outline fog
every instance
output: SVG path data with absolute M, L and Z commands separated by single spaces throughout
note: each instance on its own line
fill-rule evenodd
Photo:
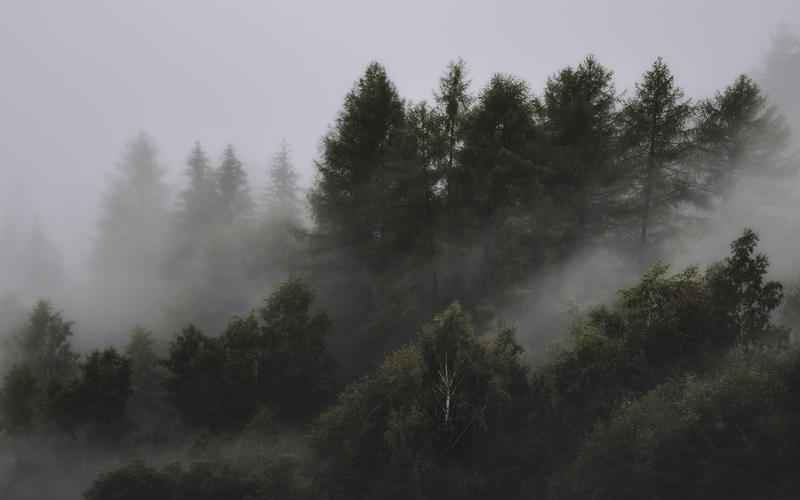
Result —
M 703 208 L 677 206 L 675 218 L 699 215 L 700 223 L 687 225 L 637 255 L 636 224 L 593 240 L 537 241 L 546 231 L 525 233 L 543 252 L 521 266 L 527 274 L 491 284 L 485 274 L 494 221 L 459 241 L 459 227 L 430 229 L 432 254 L 419 243 L 428 236 L 422 220 L 411 219 L 414 245 L 393 250 L 391 265 L 345 246 L 330 250 L 305 195 L 320 183 L 319 164 L 326 162 L 326 136 L 340 124 L 344 100 L 372 60 L 383 64 L 404 102 L 435 101 L 434 91 L 452 60 L 464 59 L 474 97 L 500 72 L 527 81 L 535 98 L 542 98 L 547 79 L 590 54 L 608 68 L 622 100 L 629 99 L 656 57 L 662 56 L 692 104 L 712 97 L 744 73 L 752 76 L 793 130 L 784 159 L 795 168 L 800 148 L 800 99 L 766 68 L 768 53 L 780 33 L 799 33 L 800 4 L 792 0 L 756 2 L 722 0 L 509 2 L 445 1 L 373 2 L 146 1 L 134 2 L 6 0 L 0 6 L 0 279 L 0 376 L 13 365 L 11 332 L 17 332 L 37 299 L 47 299 L 73 324 L 75 352 L 125 344 L 134 326 L 152 330 L 156 354 L 166 356 L 168 342 L 190 322 L 214 338 L 224 331 L 231 317 L 259 307 L 289 277 L 310 277 L 317 307 L 329 311 L 334 331 L 328 346 L 337 364 L 336 390 L 379 365 L 384 353 L 411 342 L 420 323 L 455 299 L 465 303 L 481 328 L 499 323 L 512 325 L 534 368 L 549 358 L 548 345 L 563 339 L 575 316 L 598 304 L 613 303 L 620 288 L 634 283 L 648 266 L 660 261 L 677 270 L 719 262 L 746 226 L 756 230 L 771 264 L 769 276 L 790 285 L 800 280 L 800 180 L 795 169 L 769 176 L 742 176 Z M 310 477 L 318 471 L 305 428 L 291 422 L 269 437 L 218 433 L 212 439 L 183 422 L 171 410 L 148 409 L 144 415 L 159 414 L 116 448 L 89 444 L 89 436 L 13 438 L 0 427 L 0 496 L 6 491 L 18 498 L 78 498 L 98 475 L 140 457 L 161 467 L 175 461 L 198 461 L 197 442 L 218 450 L 214 459 L 231 462 L 290 454 Z M 208 178 L 220 184 L 207 207 L 190 197 L 208 188 Z M 186 174 L 195 160 L 206 165 L 206 181 Z M 518 217 L 551 216 L 545 203 Z M 169 434 L 166 444 L 149 443 L 149 432 Z M 225 165 L 231 168 L 230 196 L 225 195 Z M 240 189 L 237 164 L 245 171 L 247 188 Z M 278 164 L 292 166 L 296 174 L 275 172 Z M 282 195 L 274 193 L 279 182 L 291 184 Z M 504 270 L 502 258 L 494 256 L 497 274 Z M 61 471 L 58 461 L 75 462 Z

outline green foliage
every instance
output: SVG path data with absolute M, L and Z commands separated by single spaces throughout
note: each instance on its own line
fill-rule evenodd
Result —
M 71 323 L 66 321 L 46 302 L 40 301 L 35 307 L 26 326 L 17 337 L 19 356 L 18 363 L 5 378 L 2 393 L 2 406 L 4 426 L 12 432 L 29 431 L 36 427 L 55 427 L 72 432 L 82 428 L 98 440 L 117 441 L 126 429 L 126 406 L 131 393 L 131 371 L 130 360 L 112 348 L 92 352 L 81 362 L 77 364 L 78 356 L 72 352 L 69 340 L 72 335 Z
M 131 371 L 131 384 L 134 392 L 142 394 L 150 394 L 159 390 L 163 375 L 158 357 L 155 351 L 155 343 L 152 332 L 141 327 L 136 327 L 130 334 L 128 342 L 125 348 L 125 355 L 130 359 Z
M 104 473 L 97 478 L 92 485 L 84 494 L 85 500 L 140 500 L 145 498 L 149 500 L 172 500 L 174 486 L 171 478 L 166 474 L 146 466 L 143 462 L 136 462 L 111 472 Z
M 66 383 L 51 384 L 48 389 L 47 417 L 62 429 L 73 432 L 79 429 L 85 429 L 90 438 L 99 441 L 117 442 L 128 429 L 126 418 L 126 406 L 131 394 L 131 375 L 130 360 L 117 352 L 113 347 L 101 351 L 97 350 L 89 354 L 80 366 L 81 373 L 79 378 Z
M 608 197 L 598 196 L 600 189 L 614 179 L 613 169 L 617 151 L 618 127 L 617 107 L 618 99 L 613 82 L 613 73 L 598 63 L 593 56 L 588 56 L 576 68 L 568 67 L 548 79 L 539 113 L 543 123 L 543 130 L 546 135 L 545 154 L 549 170 L 546 183 L 569 200 L 574 215 L 578 241 L 583 241 L 590 229 L 594 232 L 603 227 L 604 217 L 608 217 L 608 209 L 598 202 L 608 203 Z
M 218 340 L 206 336 L 191 324 L 183 330 L 170 344 L 168 356 L 164 363 L 170 372 L 165 384 L 173 403 L 186 422 L 193 425 L 215 428 L 223 425 L 229 417 L 225 407 L 227 389 L 223 375 L 225 358 L 221 344 Z
M 489 84 L 482 92 L 467 118 L 462 166 L 454 179 L 458 190 L 456 194 L 459 198 L 452 200 L 457 206 L 468 205 L 483 222 L 502 207 L 511 206 L 526 198 L 537 173 L 529 162 L 529 152 L 537 133 L 534 112 L 537 104 L 526 82 L 511 76 L 498 74 L 493 76 Z
M 449 64 L 446 73 L 440 80 L 438 91 L 435 95 L 436 102 L 438 106 L 439 115 L 443 118 L 444 135 L 446 139 L 446 167 L 448 176 L 453 174 L 461 140 L 463 136 L 463 127 L 465 118 L 468 114 L 473 99 L 469 92 L 469 82 L 467 78 L 466 64 L 460 59 Z
M 533 439 L 542 460 L 549 456 L 549 467 L 557 467 L 562 460 L 569 460 L 593 426 L 604 419 L 625 401 L 632 400 L 683 372 L 707 370 L 727 350 L 737 345 L 744 349 L 783 342 L 787 332 L 770 323 L 770 315 L 781 301 L 781 285 L 765 279 L 768 263 L 765 256 L 755 253 L 756 235 L 749 230 L 731 244 L 732 255 L 703 273 L 694 268 L 669 276 L 667 266 L 658 266 L 646 273 L 637 285 L 621 291 L 618 303 L 612 308 L 601 307 L 590 311 L 575 328 L 573 345 L 561 351 L 552 362 L 536 372 L 533 381 L 536 404 L 533 413 L 534 425 L 550 431 Z
M 291 280 L 284 283 L 269 297 L 257 315 L 232 318 L 221 338 L 209 338 L 190 325 L 171 343 L 166 364 L 170 372 L 167 382 L 167 388 L 177 409 L 190 424 L 216 429 L 241 427 L 253 416 L 261 405 L 267 405 L 285 419 L 300 419 L 309 417 L 325 402 L 331 389 L 332 362 L 326 350 L 325 338 L 331 325 L 325 313 L 312 312 L 313 294 L 302 282 Z
M 497 450 L 493 448 L 514 425 L 514 412 L 519 410 L 526 393 L 526 371 L 520 360 L 521 350 L 509 330 L 496 336 L 479 339 L 474 333 L 469 318 L 459 305 L 453 304 L 421 330 L 416 343 L 388 355 L 377 372 L 345 388 L 335 406 L 324 413 L 315 425 L 314 444 L 329 462 L 329 474 L 323 479 L 325 487 L 344 494 L 361 498 L 387 491 L 388 496 L 400 496 L 422 490 L 432 493 L 442 486 L 437 480 L 438 473 L 460 470 L 459 475 L 478 473 L 474 468 L 497 456 Z
M 331 391 L 333 365 L 326 349 L 325 339 L 332 327 L 326 313 L 312 311 L 314 296 L 310 289 L 299 280 L 291 280 L 280 285 L 259 311 L 262 320 L 261 339 L 268 353 L 266 364 L 269 371 L 265 376 L 271 395 L 270 403 L 283 417 L 296 418 L 308 417 L 324 403 Z
M 741 75 L 730 85 L 710 99 L 703 101 L 699 107 L 698 142 L 703 151 L 702 160 L 707 163 L 711 176 L 709 181 L 714 188 L 723 192 L 732 188 L 741 175 L 746 173 L 761 174 L 779 173 L 785 165 L 785 150 L 788 144 L 789 131 L 784 119 L 773 106 L 769 105 L 759 86 L 747 76 Z
M 108 348 L 104 350 L 91 352 L 81 366 L 82 376 L 79 392 L 82 412 L 98 434 L 109 435 L 115 437 L 121 434 L 127 401 L 131 394 L 131 371 L 130 360 L 117 352 L 114 348 Z
M 712 306 L 716 328 L 744 343 L 752 343 L 767 338 L 776 342 L 786 342 L 788 335 L 788 331 L 775 327 L 771 322 L 772 313 L 780 304 L 783 298 L 783 287 L 779 282 L 765 280 L 769 264 L 766 255 L 754 253 L 759 238 L 752 230 L 746 229 L 742 236 L 731 244 L 731 256 L 726 258 L 721 264 L 709 270 L 707 279 L 714 298 Z
M 51 382 L 67 380 L 74 375 L 78 356 L 71 351 L 70 339 L 73 335 L 71 322 L 64 320 L 61 313 L 54 310 L 48 301 L 39 301 L 33 309 L 26 325 L 19 333 L 16 339 L 19 361 L 29 366 L 40 387 L 47 387 Z
M 293 466 L 284 462 L 277 461 L 269 463 L 260 471 L 247 471 L 238 469 L 224 463 L 214 462 L 196 462 L 187 468 L 176 463 L 159 470 L 150 467 L 141 462 L 135 462 L 116 470 L 101 475 L 84 494 L 85 500 L 138 500 L 142 499 L 155 500 L 251 500 L 257 498 L 301 499 L 309 497 L 296 481 Z
M 626 151 L 626 161 L 630 166 L 630 172 L 633 177 L 629 185 L 632 191 L 631 198 L 638 201 L 637 217 L 640 221 L 640 243 L 645 246 L 652 236 L 657 236 L 657 229 L 663 229 L 669 211 L 682 201 L 695 199 L 696 191 L 695 172 L 689 170 L 687 162 L 693 146 L 689 133 L 689 121 L 692 116 L 693 108 L 690 101 L 684 97 L 683 91 L 676 85 L 674 76 L 666 63 L 659 57 L 636 86 L 636 96 L 626 103 L 623 112 L 623 146 Z
M 651 498 L 656 499 L 691 498 L 791 498 L 799 493 L 797 480 L 785 473 L 784 467 L 798 459 L 797 446 L 800 433 L 795 422 L 798 416 L 793 394 L 797 391 L 797 352 L 778 356 L 772 353 L 757 353 L 738 350 L 726 358 L 722 370 L 703 377 L 687 376 L 662 385 L 637 400 L 621 406 L 607 423 L 601 424 L 591 435 L 573 463 L 555 483 L 552 498 L 586 498 L 588 494 L 598 499 Z
M 395 150 L 404 119 L 403 103 L 383 67 L 377 63 L 371 63 L 346 98 L 333 130 L 324 138 L 322 159 L 317 163 L 319 178 L 310 196 L 314 217 L 322 233 L 355 250 L 359 256 L 374 265 L 380 265 L 384 214 L 381 208 L 387 201 L 384 191 L 388 186 L 384 179 L 385 167 Z
M 39 300 L 34 307 L 28 318 L 27 322 L 18 332 L 10 346 L 13 356 L 14 365 L 6 375 L 2 389 L 2 400 L 3 426 L 11 432 L 23 432 L 32 430 L 41 423 L 41 419 L 49 404 L 49 394 L 63 385 L 71 383 L 78 369 L 78 355 L 72 352 L 70 341 L 73 334 L 71 322 L 64 320 L 60 312 L 54 311 L 49 302 Z
M 27 365 L 16 365 L 4 377 L 2 392 L 0 392 L 0 428 L 12 433 L 18 433 L 29 431 L 33 426 L 39 410 L 37 406 L 39 388 L 33 373 Z

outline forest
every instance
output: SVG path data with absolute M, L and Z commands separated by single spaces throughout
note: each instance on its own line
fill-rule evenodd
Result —
M 284 142 L 271 159 L 265 187 L 252 182 L 233 143 L 218 152 L 188 143 L 182 184 L 173 197 L 155 139 L 143 132 L 132 138 L 106 187 L 86 284 L 67 280 L 56 246 L 41 225 L 0 237 L 0 262 L 7 263 L 0 303 L 0 498 L 113 500 L 398 499 L 787 499 L 800 497 L 800 349 L 800 273 L 784 260 L 776 267 L 762 245 L 760 229 L 738 213 L 758 210 L 754 202 L 778 204 L 787 218 L 797 217 L 783 191 L 799 178 L 800 37 L 787 30 L 777 33 L 760 67 L 709 96 L 687 96 L 669 61 L 655 56 L 632 89 L 617 89 L 614 70 L 592 55 L 563 67 L 537 86 L 508 73 L 496 73 L 481 89 L 472 84 L 468 64 L 458 58 L 444 68 L 428 102 L 403 99 L 382 63 L 369 62 L 353 84 L 320 144 L 312 188 L 301 189 L 290 145 Z M 710 238 L 726 238 L 722 253 L 700 255 L 697 244 Z M 568 284 L 573 301 L 565 306 L 561 293 Z

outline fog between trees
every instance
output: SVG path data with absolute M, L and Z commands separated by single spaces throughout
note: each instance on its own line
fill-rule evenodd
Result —
M 311 188 L 303 189 L 290 143 L 280 142 L 257 177 L 232 143 L 217 150 L 190 142 L 180 169 L 163 161 L 158 139 L 142 131 L 129 140 L 104 188 L 85 274 L 68 265 L 46 226 L 13 205 L 0 221 L 2 372 L 0 411 L 4 454 L 0 490 L 10 498 L 89 498 L 701 498 L 792 498 L 800 487 L 793 474 L 780 472 L 796 458 L 797 350 L 792 331 L 799 319 L 795 240 L 798 158 L 796 91 L 800 86 L 800 41 L 789 28 L 781 28 L 760 65 L 708 96 L 689 96 L 668 60 L 655 57 L 632 88 L 618 89 L 613 70 L 592 54 L 535 83 L 501 72 L 482 85 L 473 82 L 468 62 L 456 59 L 444 69 L 428 101 L 404 100 L 382 63 L 366 63 L 320 143 Z M 182 171 L 181 183 L 170 182 L 169 171 Z

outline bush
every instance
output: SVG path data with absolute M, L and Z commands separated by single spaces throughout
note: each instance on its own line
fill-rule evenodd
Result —
M 800 357 L 796 351 L 789 356 L 738 350 L 726 358 L 725 366 L 718 372 L 702 377 L 688 376 L 662 385 L 642 397 L 619 408 L 608 422 L 598 426 L 581 450 L 575 461 L 555 483 L 552 498 L 638 499 L 711 498 L 738 499 L 763 498 L 796 498 L 800 492 L 800 482 L 785 468 L 800 459 L 800 427 L 797 423 L 800 413 L 793 395 L 799 388 L 794 376 L 800 369 Z
M 670 276 L 667 266 L 656 266 L 645 274 L 639 283 L 620 292 L 617 302 L 612 307 L 601 307 L 590 310 L 574 328 L 572 344 L 558 352 L 554 359 L 535 373 L 532 382 L 535 402 L 531 425 L 531 461 L 537 469 L 532 475 L 542 479 L 571 460 L 595 425 L 605 419 L 624 401 L 634 400 L 668 380 L 687 371 L 703 372 L 715 366 L 717 360 L 735 345 L 747 349 L 762 345 L 784 345 L 788 331 L 771 324 L 770 316 L 780 303 L 783 291 L 779 283 L 765 279 L 768 267 L 767 257 L 755 252 L 758 237 L 749 230 L 731 244 L 731 256 L 702 273 L 694 267 Z
M 84 494 L 85 500 L 253 500 L 259 498 L 278 498 L 287 500 L 308 498 L 307 492 L 303 491 L 296 483 L 293 465 L 286 462 L 269 463 L 262 471 L 251 471 L 241 470 L 220 462 L 197 462 L 186 468 L 177 463 L 159 470 L 147 466 L 141 462 L 135 462 L 124 467 L 101 475 Z

